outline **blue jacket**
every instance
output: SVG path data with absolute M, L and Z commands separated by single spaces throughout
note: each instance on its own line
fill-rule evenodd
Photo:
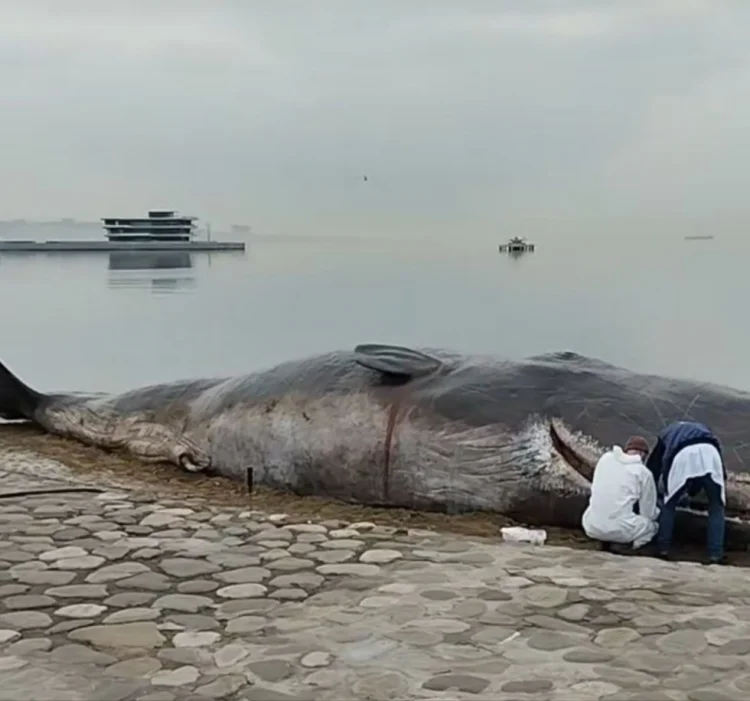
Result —
M 696 444 L 707 443 L 712 445 L 721 453 L 721 445 L 714 433 L 704 424 L 693 421 L 679 421 L 666 426 L 658 436 L 656 445 L 646 461 L 646 465 L 653 475 L 655 481 L 658 486 L 660 477 L 666 485 L 669 472 L 675 457 L 683 448 Z M 726 480 L 726 471 L 724 467 L 724 476 Z

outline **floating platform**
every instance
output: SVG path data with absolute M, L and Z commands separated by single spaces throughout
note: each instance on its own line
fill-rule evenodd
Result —
M 529 252 L 533 252 L 535 249 L 535 244 L 531 243 L 521 243 L 511 242 L 513 243 L 501 244 L 499 246 L 499 252 L 508 252 L 512 253 Z
M 72 253 L 81 252 L 144 251 L 179 251 L 200 252 L 245 251 L 245 242 L 197 241 L 80 241 L 51 240 L 45 241 L 23 240 L 0 240 L 0 252 L 68 252 Z

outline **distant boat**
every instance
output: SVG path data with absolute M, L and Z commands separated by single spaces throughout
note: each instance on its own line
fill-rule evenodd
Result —
M 685 240 L 710 240 L 716 238 L 712 235 L 690 235 L 688 236 L 684 236 Z
M 500 244 L 499 249 L 500 252 L 509 252 L 513 253 L 526 252 L 533 252 L 535 248 L 535 244 L 527 242 L 523 237 L 514 236 L 505 244 Z

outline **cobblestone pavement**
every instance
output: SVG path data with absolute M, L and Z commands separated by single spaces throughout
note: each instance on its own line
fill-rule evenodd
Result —
M 255 700 L 430 699 L 661 700 L 719 701 L 750 696 L 750 593 L 747 570 L 634 558 L 557 547 L 516 545 L 360 523 L 298 522 L 290 516 L 208 505 L 197 501 L 159 501 L 123 491 L 98 494 L 54 494 L 0 499 L 0 700 L 89 701 Z M 0 473 L 0 493 L 40 482 Z

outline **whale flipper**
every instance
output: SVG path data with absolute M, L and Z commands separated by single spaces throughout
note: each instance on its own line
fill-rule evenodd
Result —
M 0 418 L 7 420 L 17 420 L 22 419 L 33 420 L 34 414 L 44 396 L 26 385 L 7 368 L 4 364 L 0 363 Z
M 403 380 L 409 380 L 428 375 L 436 371 L 442 364 L 440 360 L 421 352 L 407 347 L 379 344 L 359 344 L 354 350 L 356 361 L 359 365 L 391 377 Z

